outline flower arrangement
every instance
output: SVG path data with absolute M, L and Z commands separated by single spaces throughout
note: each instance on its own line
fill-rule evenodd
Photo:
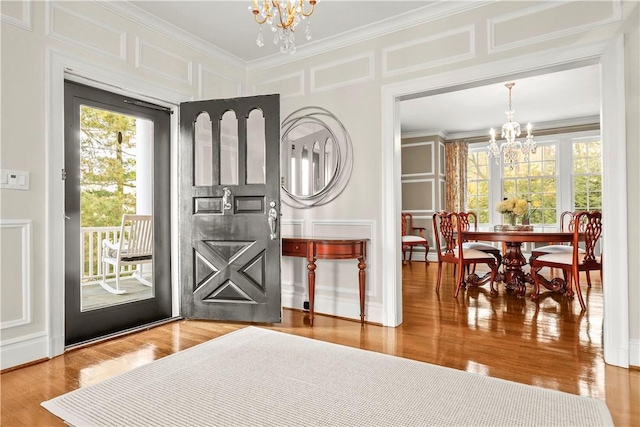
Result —
M 510 225 L 515 225 L 515 221 L 517 216 L 521 216 L 528 212 L 529 208 L 529 203 L 527 200 L 518 198 L 511 198 L 501 201 L 496 207 L 496 211 L 504 215 Z

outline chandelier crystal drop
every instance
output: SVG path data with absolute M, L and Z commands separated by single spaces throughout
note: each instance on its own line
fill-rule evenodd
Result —
M 521 127 L 519 123 L 513 120 L 513 117 L 515 112 L 512 107 L 512 90 L 516 83 L 508 83 L 504 85 L 508 88 L 509 94 L 509 110 L 505 112 L 508 120 L 502 127 L 501 137 L 506 140 L 499 145 L 496 142 L 496 134 L 494 128 L 490 128 L 490 139 L 488 149 L 488 158 L 495 158 L 496 164 L 499 164 L 501 152 L 504 156 L 505 162 L 509 165 L 510 169 L 514 169 L 514 163 L 518 160 L 519 152 L 523 153 L 525 161 L 528 161 L 530 154 L 535 154 L 536 150 L 536 144 L 533 139 L 532 128 L 532 124 L 528 122 L 527 129 L 527 135 L 524 142 L 515 140 L 521 135 Z
M 314 11 L 317 0 L 253 0 L 253 5 L 249 6 L 249 10 L 253 13 L 255 21 L 260 25 L 259 33 L 255 43 L 261 48 L 264 44 L 264 38 L 262 34 L 262 24 L 266 24 L 270 26 L 271 30 L 274 34 L 274 44 L 280 44 L 280 52 L 285 53 L 294 54 L 296 50 L 295 39 L 295 31 L 298 24 L 303 20 L 307 19 Z M 310 20 L 308 20 L 305 32 L 305 36 L 308 41 L 313 37 L 310 28 Z M 307 3 L 309 6 L 309 11 L 304 11 Z

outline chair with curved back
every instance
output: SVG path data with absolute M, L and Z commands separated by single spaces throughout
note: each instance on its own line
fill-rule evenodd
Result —
M 502 262 L 502 257 L 501 250 L 487 243 L 472 241 L 463 241 L 463 249 L 475 249 L 490 254 L 496 258 L 498 267 L 499 268 Z M 478 226 L 477 216 L 475 212 L 469 211 L 471 212 L 458 212 L 458 218 L 461 223 L 461 227 L 462 231 L 467 231 L 471 230 L 471 224 L 473 224 L 473 230 L 476 231 Z
M 536 299 L 539 294 L 539 284 L 541 276 L 537 273 L 542 267 L 561 268 L 565 272 L 567 287 L 566 296 L 573 297 L 573 286 L 578 294 L 580 304 L 582 309 L 586 309 L 580 286 L 580 272 L 585 271 L 600 270 L 602 273 L 602 258 L 595 255 L 595 249 L 602 232 L 602 215 L 600 211 L 583 211 L 574 213 L 574 222 L 578 225 L 573 227 L 573 237 L 571 246 L 567 246 L 572 251 L 553 252 L 540 255 L 531 260 L 531 274 L 534 280 L 534 292 L 531 299 Z M 582 242 L 584 249 L 579 247 Z
M 427 240 L 424 235 L 425 227 L 415 227 L 412 214 L 403 212 L 401 215 L 401 236 L 403 261 L 403 265 L 412 260 L 413 248 L 416 246 L 420 246 L 424 247 L 425 253 L 425 263 L 428 263 L 428 259 L 429 245 Z M 409 254 L 408 261 L 406 254 L 409 250 Z
M 539 256 L 551 253 L 571 253 L 573 250 L 573 246 L 566 244 L 550 244 L 545 246 L 539 247 L 532 250 L 529 262 L 529 264 Z M 565 211 L 561 213 L 560 220 L 561 230 L 566 231 L 573 232 L 575 227 L 575 218 L 578 212 L 579 211 Z M 588 270 L 586 274 L 588 287 L 591 287 L 591 279 Z M 566 273 L 563 269 L 563 272 L 565 281 L 567 280 Z M 579 251 L 585 253 L 583 249 L 579 248 Z M 583 226 L 584 224 L 579 225 Z
M 459 214 L 454 212 L 438 212 L 433 214 L 433 228 L 435 239 L 438 258 L 438 271 L 436 292 L 439 292 L 442 278 L 442 273 L 443 263 L 450 263 L 454 265 L 457 271 L 456 278 L 456 286 L 455 297 L 457 298 L 460 289 L 464 281 L 463 277 L 469 266 L 479 264 L 486 264 L 491 268 L 490 279 L 491 295 L 498 294 L 494 287 L 494 282 L 498 269 L 498 265 L 494 256 L 475 249 L 465 249 L 462 240 L 462 223 Z M 443 241 L 440 240 L 442 236 Z

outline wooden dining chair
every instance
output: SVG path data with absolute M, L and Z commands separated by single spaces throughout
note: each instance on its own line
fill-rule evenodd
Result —
M 585 271 L 602 270 L 602 258 L 595 255 L 596 245 L 602 233 L 602 215 L 600 211 L 583 211 L 575 213 L 574 218 L 575 223 L 571 248 L 571 252 L 554 252 L 541 255 L 531 261 L 531 274 L 534 280 L 534 292 L 532 296 L 534 300 L 538 297 L 540 280 L 539 270 L 544 267 L 561 268 L 565 273 L 567 288 L 566 296 L 573 297 L 573 286 L 578 295 L 582 310 L 586 309 L 580 286 L 580 272 Z M 584 250 L 579 247 L 580 243 L 584 243 Z M 584 242 L 580 241 L 584 235 Z
M 498 269 L 498 265 L 494 256 L 475 249 L 465 249 L 463 244 L 462 235 L 462 222 L 458 213 L 452 212 L 438 212 L 433 215 L 433 228 L 435 239 L 438 258 L 438 271 L 436 292 L 439 292 L 442 279 L 442 271 L 444 263 L 452 263 L 456 268 L 457 272 L 455 297 L 457 298 L 461 287 L 464 281 L 463 277 L 468 270 L 467 266 L 479 264 L 487 264 L 491 269 L 490 283 L 491 295 L 498 294 L 494 287 L 494 282 Z
M 554 253 L 570 253 L 573 251 L 573 247 L 569 244 L 553 244 L 551 243 L 548 245 L 532 249 L 529 264 L 538 257 L 545 254 Z M 575 227 L 575 218 L 578 211 L 563 211 L 560 217 L 560 221 L 561 231 L 573 232 Z M 587 282 L 589 289 L 591 286 L 591 279 L 588 270 L 586 274 L 587 278 Z M 565 281 L 567 280 L 566 273 L 563 269 L 563 272 Z M 578 248 L 580 252 L 584 253 L 584 249 Z
M 490 254 L 495 257 L 499 268 L 502 262 L 502 257 L 501 250 L 487 243 L 472 241 L 465 241 L 463 243 L 463 249 L 475 249 Z M 478 223 L 476 213 L 471 211 L 469 212 L 458 212 L 458 219 L 460 222 L 462 231 L 471 231 L 471 224 L 473 224 L 473 231 L 477 231 Z
M 425 263 L 428 263 L 428 259 L 429 245 L 427 240 L 424 235 L 425 227 L 415 227 L 412 214 L 403 212 L 401 215 L 401 240 L 403 260 L 403 265 L 412 260 L 413 248 L 416 246 L 420 246 L 424 247 L 425 253 Z M 410 253 L 407 261 L 407 251 Z

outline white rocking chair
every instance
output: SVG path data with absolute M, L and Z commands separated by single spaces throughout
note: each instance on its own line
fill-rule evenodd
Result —
M 120 289 L 120 274 L 122 266 L 147 264 L 153 262 L 153 227 L 151 215 L 132 215 L 127 214 L 123 215 L 118 242 L 112 242 L 106 239 L 102 243 L 102 280 L 99 284 L 107 291 L 114 294 L 124 294 L 128 291 Z M 115 288 L 106 283 L 107 265 L 114 265 L 116 284 Z M 142 272 L 139 266 L 133 273 L 133 277 L 146 286 L 152 286 L 151 282 L 142 277 Z

